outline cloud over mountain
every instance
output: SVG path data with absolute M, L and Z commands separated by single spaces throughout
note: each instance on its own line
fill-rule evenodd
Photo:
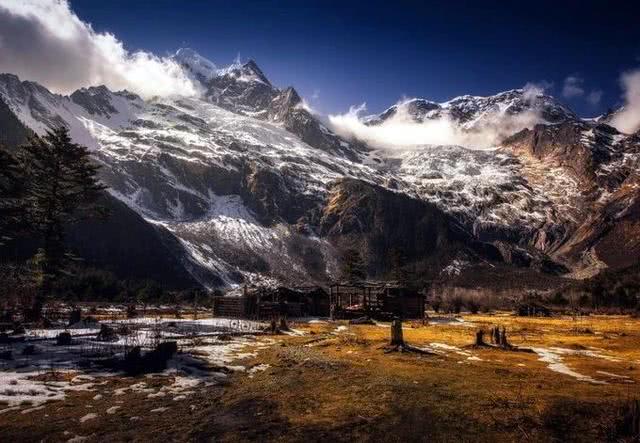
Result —
M 640 69 L 634 71 L 630 71 L 623 74 L 621 78 L 621 83 L 625 92 L 624 94 L 626 102 L 624 108 L 613 118 L 612 125 L 622 132 L 631 133 L 640 129 Z
M 0 72 L 12 72 L 23 78 L 39 82 L 57 92 L 68 93 L 81 87 L 104 84 L 112 89 L 127 89 L 146 97 L 157 95 L 166 96 L 176 94 L 189 96 L 197 93 L 196 87 L 174 60 L 143 51 L 129 52 L 113 34 L 96 32 L 89 23 L 83 22 L 72 10 L 67 0 L 5 0 L 0 5 Z
M 394 112 L 382 121 L 371 125 L 363 115 L 367 105 L 352 106 L 347 113 L 328 116 L 330 126 L 338 134 L 346 138 L 357 139 L 377 148 L 388 149 L 410 149 L 426 145 L 459 145 L 476 149 L 486 149 L 497 145 L 506 137 L 525 128 L 530 128 L 545 120 L 541 114 L 542 106 L 540 101 L 545 97 L 544 91 L 551 85 L 545 82 L 540 84 L 528 83 L 523 89 L 512 92 L 513 97 L 506 92 L 503 103 L 484 104 L 488 98 L 466 96 L 460 99 L 467 104 L 449 102 L 440 104 L 430 102 L 434 110 L 418 120 L 410 111 L 411 105 L 416 99 L 402 99 L 393 108 Z M 473 112 L 474 116 L 463 124 L 454 117 L 459 114 L 460 109 L 470 109 L 477 107 L 483 107 Z M 515 105 L 519 112 L 505 111 L 510 105 Z M 459 109 L 451 112 L 452 107 Z
M 575 76 L 568 76 L 564 81 L 562 92 L 562 95 L 566 98 L 571 98 L 583 96 L 585 92 L 583 85 L 584 81 L 582 78 Z

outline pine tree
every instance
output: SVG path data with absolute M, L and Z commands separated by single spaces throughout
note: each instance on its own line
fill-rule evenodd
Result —
M 19 148 L 18 157 L 25 179 L 24 184 L 23 201 L 26 212 L 26 223 L 30 230 L 42 238 L 42 245 L 34 260 L 39 273 L 37 277 L 39 289 L 34 305 L 34 315 L 39 316 L 45 298 L 51 290 L 53 283 L 63 270 L 67 256 L 64 245 L 65 226 L 83 219 L 104 215 L 104 209 L 96 205 L 96 201 L 104 187 L 96 180 L 99 167 L 91 162 L 87 148 L 72 142 L 67 128 L 61 127 L 47 132 L 44 137 L 32 137 L 27 144 Z
M 401 249 L 394 248 L 389 252 L 390 270 L 390 277 L 394 280 L 398 281 L 401 285 L 408 285 L 412 281 L 412 276 L 407 264 L 408 261 L 406 256 Z
M 9 153 L 0 146 L 0 246 L 10 239 L 24 227 L 24 207 L 21 195 L 23 188 L 23 175 L 18 161 Z
M 367 276 L 366 265 L 359 251 L 350 247 L 344 251 L 341 258 L 342 269 L 341 270 L 341 278 L 348 281 L 358 281 L 366 279 Z

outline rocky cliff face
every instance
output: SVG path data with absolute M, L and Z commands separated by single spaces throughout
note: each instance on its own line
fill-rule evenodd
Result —
M 412 268 L 424 278 L 436 278 L 453 262 L 461 269 L 472 264 L 487 267 L 498 265 L 511 265 L 530 268 L 556 275 L 566 272 L 565 268 L 535 251 L 525 249 L 504 241 L 485 242 L 480 240 L 454 217 L 448 214 L 435 205 L 425 201 L 357 180 L 341 179 L 332 186 L 327 201 L 320 214 L 319 224 L 320 234 L 327 236 L 338 248 L 357 247 L 368 261 L 369 274 L 383 276 L 393 266 L 394 255 L 400 254 L 407 263 L 413 263 Z
M 367 260 L 368 271 L 372 275 L 383 276 L 391 267 L 394 253 L 401 254 L 407 262 L 419 264 L 419 269 L 437 273 L 456 257 L 465 256 L 471 260 L 501 261 L 502 257 L 497 249 L 491 245 L 478 242 L 453 218 L 432 204 L 364 182 L 352 179 L 341 179 L 332 186 L 327 200 L 321 211 L 318 223 L 320 234 L 328 238 L 339 247 L 357 247 Z
M 17 146 L 26 142 L 31 134 L 33 133 L 25 127 L 6 104 L 0 98 L 0 145 L 12 150 Z
M 543 248 L 575 269 L 578 275 L 591 275 L 606 267 L 623 267 L 639 259 L 635 237 L 639 231 L 635 221 L 638 215 L 637 203 L 640 191 L 637 185 L 640 162 L 640 144 L 637 136 L 628 136 L 620 133 L 606 124 L 574 121 L 555 125 L 537 125 L 531 130 L 525 130 L 505 140 L 504 146 L 521 158 L 533 158 L 536 163 L 558 168 L 570 177 L 575 184 L 573 192 L 565 188 L 560 191 L 566 195 L 573 195 L 570 203 L 563 207 L 566 228 L 561 236 L 543 244 Z M 534 168 L 524 168 L 525 176 L 535 174 Z

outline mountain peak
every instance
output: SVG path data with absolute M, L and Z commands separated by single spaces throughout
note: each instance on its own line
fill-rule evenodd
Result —
M 250 59 L 242 67 L 241 71 L 245 80 L 249 80 L 258 81 L 266 84 L 270 86 L 272 85 L 266 76 L 254 60 Z
M 526 88 L 508 90 L 489 96 L 462 95 L 440 103 L 420 98 L 409 99 L 392 106 L 377 116 L 371 117 L 367 123 L 373 125 L 378 124 L 394 116 L 400 111 L 404 112 L 416 122 L 441 118 L 445 116 L 461 123 L 472 122 L 479 118 L 490 116 L 511 115 L 526 112 L 534 112 L 539 114 L 542 120 L 552 123 L 578 119 L 572 111 L 555 98 L 539 90 L 530 90 Z

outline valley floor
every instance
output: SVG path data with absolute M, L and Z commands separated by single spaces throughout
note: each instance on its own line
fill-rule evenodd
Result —
M 63 379 L 80 388 L 66 390 L 63 399 L 36 405 L 7 403 L 0 407 L 0 434 L 3 441 L 162 441 L 508 441 L 596 441 L 621 437 L 619 406 L 640 398 L 640 320 L 624 316 L 595 316 L 580 318 L 520 318 L 506 314 L 470 315 L 455 318 L 433 315 L 429 324 L 404 323 L 405 341 L 431 354 L 384 352 L 390 333 L 389 324 L 361 325 L 324 321 L 296 322 L 290 334 L 244 340 L 225 361 L 232 371 L 217 367 L 219 377 L 196 379 L 197 372 L 170 371 L 152 376 L 130 377 L 109 374 L 78 377 L 77 371 L 42 372 L 40 379 Z M 530 351 L 470 347 L 478 327 L 489 328 L 496 325 L 505 326 L 511 344 Z M 193 357 L 207 352 L 192 350 Z

